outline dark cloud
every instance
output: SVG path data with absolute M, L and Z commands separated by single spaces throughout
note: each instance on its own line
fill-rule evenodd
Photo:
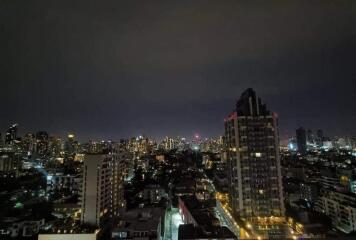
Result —
M 26 131 L 44 129 L 60 134 L 70 131 L 76 132 L 84 138 L 93 137 L 115 138 L 143 133 L 159 137 L 165 135 L 191 135 L 196 131 L 208 136 L 222 134 L 222 119 L 234 107 L 234 102 L 245 88 L 254 87 L 272 109 L 279 113 L 282 134 L 291 134 L 298 125 L 313 128 L 323 127 L 328 134 L 356 134 L 354 125 L 356 104 L 356 71 L 354 65 L 356 53 L 356 4 L 352 1 L 141 1 L 57 1 L 37 0 L 31 1 L 9 0 L 0 2 L 0 28 L 1 128 L 3 132 L 11 122 L 19 122 Z

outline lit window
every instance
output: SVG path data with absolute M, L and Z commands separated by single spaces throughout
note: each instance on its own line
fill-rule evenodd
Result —
M 258 152 L 254 155 L 257 157 L 261 157 L 261 153 Z

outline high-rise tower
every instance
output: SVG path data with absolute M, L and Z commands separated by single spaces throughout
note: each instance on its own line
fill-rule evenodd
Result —
M 14 124 L 12 125 L 11 125 L 9 129 L 7 131 L 5 137 L 5 144 L 13 144 L 13 143 L 16 139 L 17 138 L 18 124 Z
M 302 154 L 306 154 L 307 150 L 307 139 L 306 130 L 302 127 L 301 127 L 296 130 L 297 148 L 298 152 Z
M 229 179 L 229 196 L 230 206 L 234 215 L 241 217 L 253 222 L 262 217 L 273 217 L 284 216 L 285 207 L 284 209 L 281 170 L 279 152 L 279 144 L 277 115 L 270 112 L 257 96 L 254 90 L 249 87 L 241 96 L 236 105 L 236 109 L 225 119 L 225 145 L 228 159 Z
M 123 160 L 118 152 L 118 148 L 105 149 L 102 153 L 89 154 L 85 155 L 83 165 L 83 180 L 81 202 L 82 202 L 81 206 L 82 210 L 81 221 L 83 223 L 100 226 L 104 219 L 118 217 L 121 211 L 125 206 L 123 184 L 123 180 L 125 169 L 125 165 Z

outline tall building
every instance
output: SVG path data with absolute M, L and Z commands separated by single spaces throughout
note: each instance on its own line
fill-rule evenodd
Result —
M 166 137 L 163 142 L 164 148 L 167 151 L 171 150 L 175 148 L 175 142 L 173 138 L 167 137 Z
M 319 129 L 317 131 L 317 143 L 320 148 L 323 144 L 324 137 L 323 130 Z
M 60 137 L 52 136 L 50 136 L 49 139 L 49 150 L 50 156 L 56 157 L 60 156 L 60 153 L 62 149 L 62 141 Z
M 17 176 L 20 168 L 21 166 L 21 161 L 20 154 L 17 153 L 11 150 L 10 151 L 6 150 L 0 150 L 0 176 Z
M 268 111 L 266 105 L 261 103 L 254 90 L 250 88 L 243 92 L 236 105 L 236 109 L 225 119 L 225 145 L 227 154 L 229 174 L 229 201 L 232 211 L 235 216 L 242 217 L 254 223 L 260 217 L 280 217 L 284 216 L 285 209 L 283 199 L 282 182 L 279 149 L 279 144 L 277 114 Z
M 81 220 L 82 223 L 100 226 L 103 221 L 108 218 L 114 218 L 120 215 L 120 210 L 125 207 L 125 203 L 123 193 L 123 186 L 124 164 L 119 155 L 116 147 L 102 151 L 104 153 L 90 154 L 85 155 L 83 163 L 83 178 L 81 202 L 81 207 L 82 211 Z
M 49 136 L 47 132 L 43 131 L 40 131 L 36 133 L 36 149 L 37 155 L 41 157 L 45 157 L 48 156 L 49 152 Z
M 16 139 L 17 138 L 18 124 L 15 124 L 11 125 L 9 129 L 7 131 L 5 137 L 5 144 L 12 144 Z
M 314 141 L 314 135 L 312 130 L 310 129 L 308 129 L 307 132 L 307 141 L 311 143 L 315 142 Z
M 323 140 L 324 136 L 323 131 L 322 129 L 318 129 L 317 132 L 317 137 L 322 140 Z
M 297 151 L 302 154 L 305 154 L 307 151 L 307 143 L 306 130 L 302 127 L 301 127 L 296 130 L 297 147 Z
M 29 155 L 32 155 L 36 148 L 36 139 L 35 135 L 31 133 L 28 133 L 23 136 L 21 141 L 22 147 L 23 150 L 27 152 L 28 152 Z
M 78 143 L 75 139 L 75 136 L 72 134 L 68 134 L 68 137 L 66 142 L 65 143 L 65 151 L 66 155 L 72 157 L 77 153 L 78 147 Z

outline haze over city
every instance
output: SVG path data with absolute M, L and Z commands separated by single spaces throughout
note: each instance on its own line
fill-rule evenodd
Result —
M 185 0 L 174 1 L 70 0 L 2 0 L 0 7 L 0 240 L 251 240 L 284 239 L 299 240 L 311 239 L 356 240 L 356 71 L 356 1 L 332 0 L 267 1 Z
M 0 129 L 4 130 L 15 121 L 28 131 L 45 130 L 61 135 L 74 131 L 81 139 L 116 138 L 145 134 L 161 139 L 167 135 L 192 136 L 196 131 L 207 137 L 222 135 L 222 125 L 226 112 L 231 111 L 240 93 L 249 87 L 253 87 L 280 116 L 280 130 L 282 136 L 291 136 L 299 124 L 312 128 L 320 127 L 335 135 L 355 134 L 355 123 L 356 96 L 354 58 L 356 51 L 356 24 L 355 3 L 351 1 L 271 1 L 262 3 L 235 1 L 179 1 L 175 2 L 119 1 L 35 1 L 2 1 L 0 10 L 1 34 L 0 76 L 2 84 Z

